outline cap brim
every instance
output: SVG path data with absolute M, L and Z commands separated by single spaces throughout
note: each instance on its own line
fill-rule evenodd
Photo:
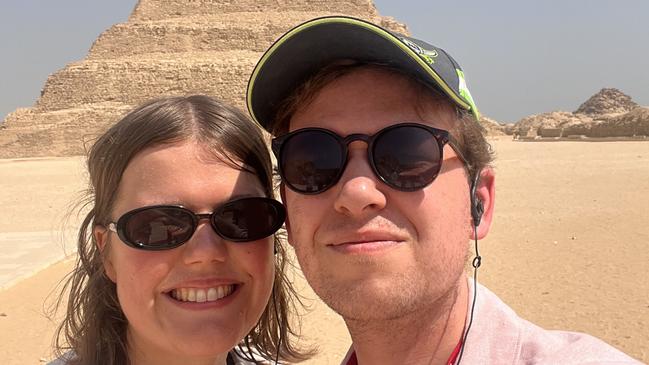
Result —
M 412 49 L 406 45 L 394 34 L 368 22 L 353 18 L 343 17 L 324 17 L 309 21 L 292 29 L 274 43 L 259 61 L 250 78 L 247 93 L 247 104 L 251 115 L 263 128 L 268 129 L 280 105 L 296 88 L 319 70 L 335 61 L 347 59 L 363 62 L 382 63 L 414 73 L 416 77 L 436 86 L 462 108 L 471 109 L 470 105 L 454 90 L 459 90 L 455 64 L 449 56 L 441 50 L 439 59 L 434 62 L 447 63 L 439 66 L 428 64 Z

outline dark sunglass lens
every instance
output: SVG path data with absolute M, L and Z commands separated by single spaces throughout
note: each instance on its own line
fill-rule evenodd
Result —
M 124 226 L 124 233 L 130 242 L 138 246 L 153 248 L 151 249 L 177 246 L 186 241 L 193 235 L 193 223 L 191 214 L 180 208 L 172 207 L 152 207 L 135 213 L 128 218 Z
M 378 173 L 387 183 L 395 188 L 406 191 L 420 189 L 431 183 L 439 172 L 441 165 L 441 150 L 437 140 L 431 132 L 423 128 L 412 126 L 403 126 L 386 131 L 375 140 L 373 148 L 373 160 Z
M 285 142 L 281 152 L 281 162 L 282 179 L 293 189 L 305 193 L 314 193 L 322 191 L 331 186 L 339 175 L 344 159 L 342 147 L 335 137 L 322 131 L 305 131 L 291 136 Z
M 258 240 L 269 236 L 276 232 L 284 223 L 285 213 L 283 205 L 277 201 L 267 198 L 243 198 L 228 203 L 213 214 L 213 223 L 217 231 L 225 238 L 229 240 L 242 242 Z

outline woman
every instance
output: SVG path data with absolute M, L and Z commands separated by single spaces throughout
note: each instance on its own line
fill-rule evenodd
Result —
M 285 275 L 285 250 L 274 235 L 285 219 L 283 207 L 274 200 L 270 157 L 259 129 L 237 110 L 205 96 L 161 98 L 144 104 L 132 111 L 97 140 L 88 155 L 89 189 L 84 207 L 90 208 L 79 232 L 78 261 L 66 284 L 70 291 L 66 316 L 57 333 L 56 346 L 62 364 L 240 364 L 262 360 L 302 361 L 310 356 L 291 344 L 292 329 L 287 315 L 294 307 L 295 294 Z

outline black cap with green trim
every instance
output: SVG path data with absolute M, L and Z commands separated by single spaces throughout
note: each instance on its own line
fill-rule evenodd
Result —
M 283 35 L 268 49 L 256 66 L 250 78 L 247 91 L 247 103 L 251 116 L 262 126 L 268 130 L 280 105 L 295 89 L 325 66 L 341 60 L 355 60 L 360 62 L 379 63 L 403 70 L 444 92 L 456 105 L 469 111 L 479 120 L 479 113 L 464 80 L 464 75 L 458 63 L 443 50 L 420 40 L 398 34 L 363 20 L 349 17 L 334 16 L 313 19 L 294 28 Z

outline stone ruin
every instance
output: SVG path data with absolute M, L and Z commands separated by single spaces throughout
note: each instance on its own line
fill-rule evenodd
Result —
M 0 128 L 0 158 L 77 155 L 84 154 L 88 143 L 137 104 L 153 97 L 201 93 L 215 96 L 245 110 L 245 89 L 249 76 L 262 53 L 283 33 L 298 24 L 314 17 L 328 15 L 348 15 L 369 20 L 397 32 L 408 34 L 406 26 L 388 17 L 381 17 L 371 0 L 139 0 L 126 23 L 116 24 L 104 32 L 94 43 L 85 59 L 68 65 L 48 78 L 39 98 L 33 107 L 19 109 L 9 114 Z
M 499 122 L 493 119 L 487 117 L 481 114 L 480 119 L 480 123 L 484 129 L 486 134 L 489 136 L 502 136 L 507 134 L 507 125 Z
M 604 88 L 587 100 L 574 112 L 556 111 L 529 116 L 522 119 L 509 129 L 516 139 L 553 140 L 562 138 L 573 139 L 585 139 L 600 138 L 645 139 L 649 138 L 649 108 L 640 106 L 633 101 L 629 96 L 614 88 Z
M 631 111 L 638 107 L 638 104 L 633 101 L 631 97 L 614 88 L 604 88 L 594 95 L 581 105 L 579 107 L 574 113 L 577 114 L 583 114 L 597 118 L 598 117 L 614 117 Z

